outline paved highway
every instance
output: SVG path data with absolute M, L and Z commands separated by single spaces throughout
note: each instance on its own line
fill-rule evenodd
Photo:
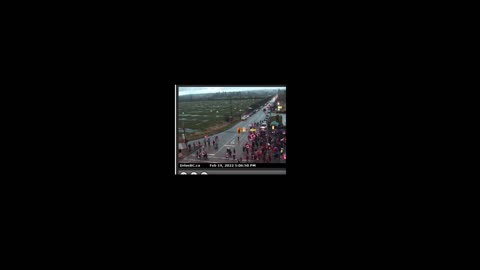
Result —
M 246 154 L 243 151 L 243 147 L 248 140 L 250 124 L 258 122 L 263 122 L 267 115 L 262 111 L 267 106 L 263 106 L 255 113 L 247 119 L 238 123 L 227 130 L 217 134 L 213 134 L 209 135 L 211 144 L 204 148 L 208 156 L 208 160 L 203 158 L 199 160 L 196 153 L 192 147 L 192 153 L 188 153 L 187 149 L 183 150 L 185 157 L 178 161 L 182 163 L 195 162 L 207 162 L 214 163 L 218 162 L 222 163 L 227 162 L 234 162 L 231 157 L 229 158 L 225 156 L 228 148 L 232 150 L 235 149 L 236 155 L 236 159 L 242 157 L 244 163 Z M 200 142 L 203 147 L 204 145 L 204 139 L 200 139 L 187 142 L 192 145 Z M 214 149 L 213 142 L 215 136 L 218 136 L 218 149 Z M 285 162 L 284 160 L 278 159 L 274 159 L 270 162 L 274 163 Z M 237 128 L 241 128 L 243 132 L 244 127 L 246 128 L 246 132 L 237 133 Z M 257 128 L 257 132 L 259 132 L 259 128 Z

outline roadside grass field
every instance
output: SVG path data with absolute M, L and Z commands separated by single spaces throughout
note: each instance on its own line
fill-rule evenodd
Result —
M 200 138 L 207 134 L 210 135 L 227 129 L 240 121 L 240 117 L 244 114 L 246 109 L 259 100 L 253 99 L 244 99 L 240 100 L 232 100 L 232 106 L 229 100 L 192 101 L 187 101 L 179 102 L 177 107 L 179 116 L 177 126 L 179 133 L 183 133 L 183 127 L 185 127 L 186 136 L 188 140 L 192 140 Z M 226 117 L 230 116 L 230 112 L 232 109 L 233 121 L 229 122 L 226 121 Z

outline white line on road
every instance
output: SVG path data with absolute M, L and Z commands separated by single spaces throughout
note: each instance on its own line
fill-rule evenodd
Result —
M 221 151 L 226 145 L 223 145 L 215 154 L 215 155 Z M 236 135 L 235 134 L 232 138 L 234 141 L 234 139 Z M 228 140 L 227 139 L 227 141 L 228 141 Z

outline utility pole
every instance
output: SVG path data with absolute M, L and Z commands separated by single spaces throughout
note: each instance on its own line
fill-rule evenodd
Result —
M 182 119 L 183 133 L 183 142 L 186 143 L 185 129 L 184 124 L 185 120 L 184 119 L 184 112 L 182 112 Z

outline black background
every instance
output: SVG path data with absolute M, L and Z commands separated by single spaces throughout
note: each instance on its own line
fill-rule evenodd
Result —
M 97 197 L 109 203 L 100 210 L 102 216 L 117 208 L 119 217 L 125 217 L 125 212 L 138 213 L 149 206 L 153 208 L 146 216 L 158 221 L 164 213 L 189 199 L 185 194 L 199 194 L 181 211 L 175 211 L 178 216 L 191 217 L 190 213 L 204 213 L 195 208 L 199 202 L 211 201 L 215 214 L 219 205 L 236 209 L 226 204 L 240 185 L 232 189 L 231 181 L 201 182 L 207 192 L 199 192 L 193 181 L 173 181 L 172 185 L 157 184 L 180 179 L 174 176 L 174 84 L 287 84 L 289 154 L 287 177 L 215 177 L 220 180 L 242 180 L 243 186 L 237 200 L 246 216 L 251 216 L 250 209 L 243 207 L 246 201 L 252 201 L 256 208 L 260 205 L 261 217 L 278 208 L 280 221 L 301 221 L 300 210 L 307 206 L 330 209 L 343 200 L 325 200 L 333 191 L 328 185 L 340 186 L 338 194 L 358 194 L 363 198 L 369 198 L 357 188 L 377 188 L 413 164 L 406 158 L 403 168 L 385 171 L 389 164 L 398 162 L 392 155 L 398 156 L 395 146 L 404 139 L 418 135 L 413 131 L 402 138 L 390 136 L 401 131 L 396 120 L 390 117 L 389 109 L 398 97 L 406 96 L 410 98 L 417 96 L 394 86 L 411 75 L 410 67 L 403 69 L 400 77 L 387 76 L 398 71 L 388 66 L 403 64 L 390 56 L 402 50 L 389 50 L 385 41 L 378 43 L 335 29 L 339 37 L 325 35 L 323 28 L 302 31 L 303 25 L 288 27 L 280 26 L 275 37 L 270 35 L 273 27 L 258 28 L 254 19 L 252 29 L 261 32 L 255 37 L 248 36 L 250 30 L 239 27 L 233 31 L 223 28 L 223 22 L 216 20 L 217 31 L 230 37 L 205 36 L 209 29 L 198 27 L 196 33 L 175 29 L 176 22 L 164 23 L 163 28 L 173 29 L 163 37 L 157 23 L 151 23 L 155 29 L 141 33 L 142 27 L 130 27 L 130 33 L 126 33 L 127 27 L 118 27 L 116 19 L 113 23 L 118 29 L 118 37 L 105 37 L 110 30 L 98 32 L 100 38 L 82 37 L 88 44 L 79 44 L 76 37 L 72 42 L 65 42 L 62 34 L 54 34 L 63 40 L 47 52 L 41 48 L 32 73 L 44 72 L 39 77 L 22 76 L 19 82 L 32 81 L 33 87 L 27 89 L 42 98 L 31 102 L 40 104 L 27 116 L 38 125 L 20 122 L 29 129 L 24 133 L 33 147 L 18 153 L 37 166 L 22 166 L 17 172 L 32 172 L 34 177 L 22 177 L 62 197 L 57 200 L 53 195 L 52 206 L 64 205 L 76 190 L 80 196 L 74 197 L 80 208 Z M 275 195 L 264 205 L 256 203 L 259 198 L 267 198 L 266 194 Z M 178 222 L 179 218 L 167 218 L 158 226 Z M 314 210 L 302 216 L 318 218 Z M 50 194 L 31 190 L 44 199 Z M 370 181 L 377 176 L 382 180 L 379 185 Z M 193 21 L 186 24 L 193 29 L 198 23 Z M 51 43 L 33 40 L 25 44 Z M 282 18 L 282 22 L 293 22 L 294 18 Z M 190 225 L 197 223 L 197 218 L 184 223 Z M 314 182 L 323 184 L 320 188 L 312 188 Z M 390 195 L 390 190 L 384 190 L 379 194 Z M 98 209 L 98 203 L 92 203 L 92 210 Z M 326 28 L 339 23 L 334 19 Z M 261 186 L 267 179 L 276 181 Z M 75 212 L 70 208 L 60 213 Z M 351 224 L 359 220 L 351 220 L 344 224 Z M 345 216 L 345 212 L 339 211 L 339 216 Z
M 145 49 L 141 46 L 94 53 L 66 59 L 69 63 L 75 63 L 75 68 L 59 64 L 56 72 L 49 72 L 48 80 L 39 80 L 35 83 L 43 89 L 36 91 L 51 102 L 41 102 L 42 110 L 49 112 L 40 119 L 41 126 L 27 134 L 41 134 L 45 137 L 33 136 L 43 148 L 35 150 L 32 159 L 38 166 L 21 169 L 34 172 L 37 185 L 56 192 L 66 198 L 54 202 L 59 205 L 77 191 L 79 205 L 102 197 L 113 205 L 122 201 L 120 212 L 128 208 L 132 213 L 144 209 L 155 208 L 147 216 L 161 219 L 163 209 L 172 209 L 183 204 L 194 212 L 199 202 L 208 202 L 216 208 L 230 205 L 224 203 L 233 201 L 242 206 L 248 201 L 256 206 L 257 199 L 269 201 L 261 215 L 275 208 L 283 212 L 288 208 L 292 214 L 305 206 L 321 206 L 327 209 L 343 201 L 337 199 L 328 201 L 324 199 L 332 194 L 356 194 L 366 197 L 362 191 L 385 187 L 392 176 L 402 175 L 402 171 L 412 165 L 412 161 L 390 158 L 397 153 L 395 147 L 401 140 L 391 136 L 401 130 L 388 127 L 397 120 L 391 118 L 388 109 L 394 102 L 390 89 L 394 89 L 395 80 L 378 80 L 382 74 L 369 69 L 369 59 L 339 58 L 349 50 L 331 50 L 319 47 L 304 51 L 301 44 L 291 48 L 281 42 L 253 42 L 247 46 L 230 47 L 224 44 L 214 48 L 191 43 L 187 46 L 174 40 L 164 42 L 171 45 Z M 174 176 L 175 157 L 174 148 L 174 84 L 287 85 L 289 154 L 286 176 L 224 176 L 210 175 L 204 178 L 218 181 L 197 181 L 195 177 Z M 177 211 L 178 215 L 185 216 L 186 211 Z M 54 87 L 59 91 L 53 92 L 49 89 Z M 282 214 L 282 218 L 293 219 Z M 399 90 L 396 95 L 405 94 Z
M 381 125 L 381 111 L 374 111 L 369 100 L 370 87 L 376 87 L 363 78 L 348 70 L 361 71 L 362 67 L 346 66 L 344 59 L 329 60 L 328 56 L 318 59 L 302 54 L 298 49 L 294 55 L 280 42 L 251 45 L 246 49 L 241 47 L 203 50 L 205 46 L 162 47 L 157 53 L 150 54 L 151 50 L 131 52 L 124 55 L 116 54 L 90 61 L 81 59 L 85 64 L 76 72 L 64 72 L 65 89 L 63 108 L 55 112 L 57 136 L 66 147 L 59 147 L 58 157 L 63 167 L 83 176 L 155 179 L 174 175 L 174 120 L 175 84 L 256 85 L 287 85 L 289 155 L 287 162 L 287 177 L 301 175 L 305 176 L 323 173 L 338 175 L 347 175 L 377 168 L 371 161 L 375 140 L 382 140 L 385 130 L 376 131 L 374 126 Z M 380 152 L 374 159 L 382 158 Z

